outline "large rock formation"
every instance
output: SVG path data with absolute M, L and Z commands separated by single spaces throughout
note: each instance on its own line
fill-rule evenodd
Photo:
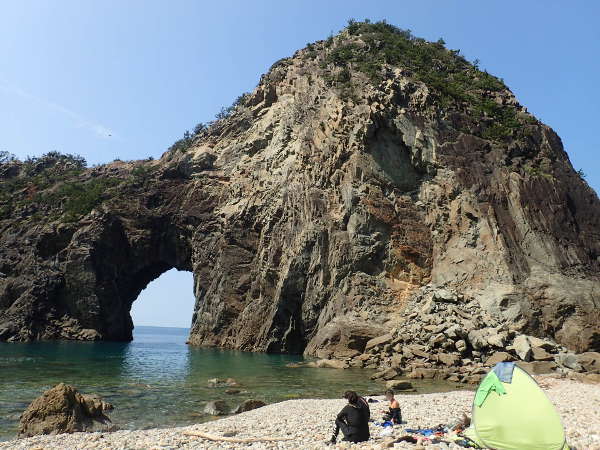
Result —
M 193 271 L 196 302 L 189 343 L 257 351 L 326 353 L 325 357 L 351 356 L 364 352 L 368 340 L 393 330 L 416 329 L 430 337 L 443 332 L 420 321 L 424 305 L 433 302 L 426 315 L 436 314 L 435 304 L 468 305 L 482 321 L 471 321 L 472 331 L 487 327 L 553 339 L 573 351 L 600 351 L 600 203 L 597 196 L 573 168 L 557 134 L 526 111 L 501 81 L 478 69 L 440 43 L 428 43 L 385 24 L 353 23 L 336 37 L 313 44 L 274 64 L 253 92 L 245 95 L 220 119 L 185 136 L 157 161 L 116 162 L 86 169 L 75 158 L 55 155 L 23 162 L 9 160 L 1 166 L 0 340 L 69 339 L 129 340 L 132 335 L 131 304 L 148 283 L 170 268 Z M 463 355 L 474 351 L 479 334 L 462 329 Z

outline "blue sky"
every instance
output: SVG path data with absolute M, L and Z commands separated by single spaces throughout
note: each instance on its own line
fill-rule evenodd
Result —
M 345 26 L 348 18 L 381 20 L 412 30 L 415 35 L 432 40 L 442 37 L 450 48 L 459 48 L 468 59 L 479 59 L 483 68 L 504 79 L 522 104 L 559 133 L 576 169 L 584 169 L 589 184 L 598 191 L 600 187 L 597 129 L 600 116 L 600 2 L 581 0 L 572 2 L 541 0 L 518 1 L 398 0 L 368 2 L 363 0 L 254 1 L 114 0 L 22 0 L 3 3 L 0 20 L 0 148 L 22 157 L 54 150 L 81 154 L 92 164 L 120 159 L 159 157 L 172 142 L 197 123 L 211 120 L 221 107 L 230 104 L 240 93 L 252 90 L 263 72 L 276 60 Z M 156 280 L 143 292 L 134 309 L 134 320 L 140 324 L 189 325 L 193 302 L 191 274 L 173 271 Z M 168 311 L 162 298 L 170 297 Z

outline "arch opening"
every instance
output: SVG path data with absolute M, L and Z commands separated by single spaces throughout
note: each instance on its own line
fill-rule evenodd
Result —
M 131 305 L 130 314 L 134 328 L 134 340 L 136 327 L 155 327 L 190 328 L 192 323 L 195 303 L 193 274 L 189 271 L 169 268 L 147 283 L 146 287 L 139 293 Z

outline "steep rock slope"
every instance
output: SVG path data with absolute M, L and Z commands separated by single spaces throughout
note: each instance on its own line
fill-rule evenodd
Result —
M 322 353 L 338 357 L 361 354 L 368 339 L 412 326 L 424 331 L 420 318 L 425 302 L 441 290 L 477 312 L 469 327 L 503 330 L 551 338 L 574 351 L 600 350 L 600 203 L 596 194 L 575 172 L 556 133 L 527 113 L 501 81 L 477 68 L 440 43 L 429 43 L 386 24 L 352 23 L 336 37 L 316 43 L 273 65 L 253 92 L 245 95 L 216 121 L 185 136 L 157 161 L 116 162 L 88 169 L 67 156 L 51 155 L 28 162 L 8 161 L 2 165 L 2 215 L 0 245 L 0 340 L 61 339 L 131 340 L 130 306 L 146 284 L 170 268 L 193 271 L 196 302 L 189 343 L 257 351 Z M 467 340 L 467 352 L 478 350 Z

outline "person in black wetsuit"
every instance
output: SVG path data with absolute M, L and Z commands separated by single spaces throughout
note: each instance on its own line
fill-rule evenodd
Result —
M 358 396 L 356 392 L 352 391 L 346 391 L 343 396 L 348 400 L 348 404 L 343 408 L 337 416 L 335 422 L 335 428 L 330 443 L 335 444 L 340 430 L 341 430 L 344 436 L 343 440 L 355 443 L 366 441 L 370 438 L 368 423 L 370 412 L 368 404 L 364 398 Z

